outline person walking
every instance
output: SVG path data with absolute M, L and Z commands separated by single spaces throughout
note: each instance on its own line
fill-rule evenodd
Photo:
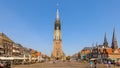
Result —
M 2 60 L 0 60 L 0 68 L 4 68 L 4 63 L 3 65 Z
M 111 67 L 111 63 L 109 59 L 108 64 L 108 68 L 110 68 Z
M 91 62 L 90 60 L 90 67 L 92 68 L 93 64 L 92 60 Z
M 97 68 L 97 62 L 98 61 L 94 60 L 94 68 Z
M 115 59 L 113 62 L 114 68 L 115 68 L 116 62 L 115 64 Z

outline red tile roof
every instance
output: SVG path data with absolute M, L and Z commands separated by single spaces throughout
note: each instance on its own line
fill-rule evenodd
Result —
M 81 53 L 82 55 L 87 54 L 91 53 L 90 52 L 90 50 L 85 50 L 81 51 Z

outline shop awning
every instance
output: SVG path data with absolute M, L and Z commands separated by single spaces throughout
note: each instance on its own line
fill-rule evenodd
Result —
M 32 58 L 32 60 L 36 60 L 38 58 Z
M 20 60 L 23 60 L 24 58 L 19 57 L 14 57 L 14 59 L 18 60 L 16 59 Z
M 96 60 L 96 58 L 92 58 L 89 60 Z
M 13 60 L 15 58 L 11 57 L 0 57 L 1 60 Z
M 120 55 L 108 55 L 108 58 L 112 59 L 116 59 L 120 58 Z

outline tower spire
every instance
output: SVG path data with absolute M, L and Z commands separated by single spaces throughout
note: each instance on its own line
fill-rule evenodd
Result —
M 116 39 L 116 35 L 115 26 L 114 28 L 112 40 L 112 42 L 117 41 Z
M 56 18 L 58 21 L 59 19 L 59 9 L 57 7 Z
M 107 41 L 106 33 L 105 32 L 104 39 L 104 43 L 108 42 Z
M 114 28 L 112 40 L 112 46 L 111 46 L 113 49 L 117 49 L 118 47 L 116 36 L 115 26 Z
M 60 22 L 59 11 L 58 6 L 59 4 L 57 2 L 57 8 L 56 15 L 55 26 L 55 30 L 59 29 L 60 30 L 61 30 L 61 26 Z
M 56 19 L 59 19 L 59 8 L 58 10 L 59 3 L 55 4 L 57 5 L 57 10 L 56 15 Z
M 107 36 L 106 38 L 106 34 L 105 32 L 104 39 L 104 43 L 103 44 L 105 48 L 108 47 Z

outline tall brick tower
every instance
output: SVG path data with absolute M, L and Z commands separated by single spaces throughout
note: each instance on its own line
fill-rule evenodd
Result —
M 56 17 L 54 28 L 54 35 L 53 46 L 53 50 L 51 56 L 52 59 L 55 60 L 64 60 L 65 56 L 65 55 L 62 50 L 62 42 L 61 31 L 61 27 L 59 15 L 59 10 L 57 8 Z

